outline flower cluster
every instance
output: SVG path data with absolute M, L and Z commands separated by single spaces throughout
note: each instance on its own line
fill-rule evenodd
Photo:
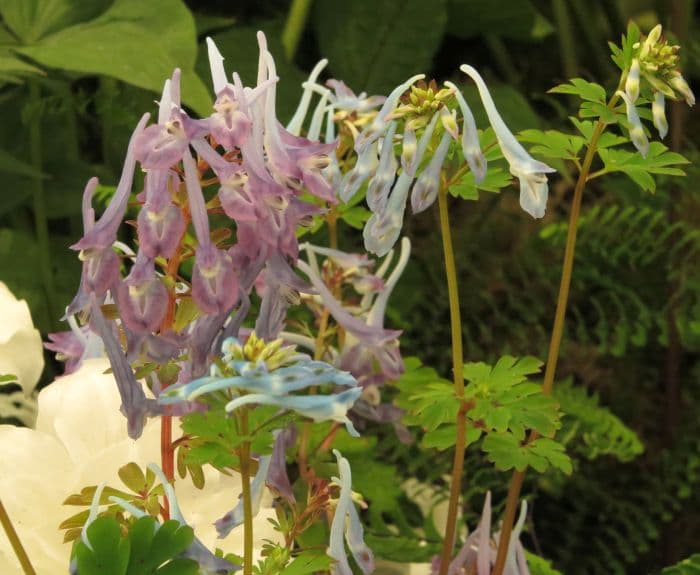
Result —
M 422 75 L 416 75 L 394 89 L 383 102 L 380 109 L 360 124 L 361 130 L 351 131 L 356 163 L 338 181 L 340 198 L 347 203 L 366 184 L 366 200 L 372 214 L 364 229 L 365 248 L 382 257 L 393 247 L 401 232 L 406 202 L 410 191 L 413 213 L 422 212 L 433 204 L 442 185 L 443 165 L 451 153 L 451 146 L 456 143 L 478 183 L 486 176 L 487 164 L 480 146 L 479 135 L 472 112 L 456 85 L 445 81 L 445 88 L 438 90 L 434 82 L 425 85 Z M 545 164 L 534 160 L 513 136 L 500 115 L 482 78 L 474 68 L 465 64 L 460 69 L 475 81 L 490 122 L 511 172 L 520 182 L 520 202 L 523 209 L 537 219 L 544 215 L 548 191 L 546 173 L 555 171 Z M 324 88 L 316 84 L 316 91 L 323 94 Z M 461 115 L 461 134 L 458 119 Z
M 216 98 L 209 118 L 191 119 L 180 103 L 180 74 L 178 70 L 165 82 L 156 123 L 147 127 L 148 115 L 143 116 L 131 137 L 120 182 L 104 214 L 97 221 L 91 200 L 98 182 L 94 177 L 86 186 L 83 199 L 84 236 L 72 247 L 80 252 L 83 268 L 80 290 L 66 312 L 68 317 L 82 311 L 90 314 L 90 330 L 99 335 L 112 364 L 132 438 L 140 435 L 146 416 L 162 413 L 163 407 L 147 400 L 132 370 L 172 363 L 178 376 L 167 381 L 151 376 L 154 393 L 175 382 L 185 383 L 206 373 L 209 357 L 227 336 L 235 336 L 250 307 L 250 292 L 257 278 L 263 282 L 263 301 L 255 329 L 268 341 L 277 336 L 293 293 L 305 286 L 291 268 L 298 254 L 297 229 L 322 210 L 324 203 L 336 203 L 334 191 L 324 175 L 336 143 L 322 143 L 301 137 L 282 127 L 275 115 L 276 69 L 262 32 L 258 36 L 260 51 L 257 85 L 245 88 L 236 72 L 230 81 L 224 71 L 223 60 L 212 40 L 208 40 L 210 64 Z M 134 252 L 116 239 L 124 219 L 137 165 L 144 174 L 136 226 L 138 246 Z M 76 325 L 70 334 L 54 334 L 52 347 L 72 360 L 68 368 L 73 369 L 81 357 L 91 357 L 85 328 Z M 230 225 L 212 230 L 209 215 L 224 213 L 235 225 L 235 241 L 231 241 Z M 297 133 L 307 112 L 302 102 L 293 122 Z M 314 200 L 301 196 L 307 190 Z
M 668 131 L 668 124 L 665 114 L 665 98 L 676 99 L 683 98 L 690 107 L 695 104 L 695 97 L 688 84 L 679 71 L 679 46 L 670 44 L 662 36 L 662 26 L 659 24 L 653 28 L 643 42 L 636 42 L 633 47 L 635 51 L 625 83 L 624 90 L 616 92 L 625 102 L 630 138 L 635 146 L 644 157 L 649 151 L 649 141 L 635 105 L 643 88 L 642 79 L 651 89 L 651 106 L 653 123 L 661 138 L 665 137 Z

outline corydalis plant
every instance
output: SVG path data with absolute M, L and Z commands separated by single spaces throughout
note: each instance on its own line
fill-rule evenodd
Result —
M 402 228 L 405 208 L 409 193 L 413 212 L 420 213 L 435 203 L 439 188 L 452 178 L 457 179 L 470 169 L 478 184 L 487 176 L 487 161 L 481 148 L 480 137 L 472 112 L 457 86 L 447 81 L 444 88 L 438 89 L 435 83 L 425 84 L 422 75 L 417 75 L 395 88 L 383 102 L 379 110 L 362 123 L 359 129 L 349 131 L 351 146 L 344 144 L 342 132 L 340 136 L 340 150 L 353 148 L 354 153 L 343 157 L 341 161 L 345 170 L 339 181 L 341 199 L 347 203 L 366 183 L 365 197 L 372 214 L 364 229 L 365 248 L 381 256 L 387 253 L 398 239 Z M 522 208 L 536 219 L 544 216 L 548 192 L 546 173 L 555 171 L 542 162 L 534 160 L 512 134 L 501 117 L 482 78 L 474 68 L 465 65 L 461 69 L 475 81 L 499 146 L 512 174 L 520 179 L 520 201 Z M 446 172 L 445 163 L 457 151 L 466 162 L 457 174 Z M 316 84 L 315 89 L 323 95 L 328 91 Z

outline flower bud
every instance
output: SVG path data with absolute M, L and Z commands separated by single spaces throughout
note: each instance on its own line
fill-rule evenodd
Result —
M 630 70 L 625 83 L 625 91 L 631 102 L 635 103 L 639 95 L 640 81 L 640 67 L 639 60 L 635 58 L 632 62 Z
M 672 77 L 669 81 L 669 83 L 673 89 L 681 95 L 689 106 L 694 106 L 695 102 L 695 98 L 694 94 L 690 88 L 688 84 L 681 74 L 677 74 Z
M 665 114 L 665 98 L 663 93 L 657 91 L 654 96 L 654 100 L 652 103 L 652 110 L 653 122 L 659 134 L 660 138 L 664 138 L 668 131 L 668 123 Z

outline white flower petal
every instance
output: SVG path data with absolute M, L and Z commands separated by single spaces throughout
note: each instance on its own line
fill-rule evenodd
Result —
M 26 301 L 17 299 L 4 283 L 0 282 L 0 317 L 2 317 L 2 327 L 0 331 L 0 375 L 9 374 L 15 375 L 25 394 L 30 394 L 36 385 L 42 372 L 44 364 L 41 335 L 34 327 Z

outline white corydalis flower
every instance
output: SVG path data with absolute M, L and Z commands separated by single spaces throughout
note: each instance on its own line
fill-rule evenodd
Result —
M 649 141 L 647 137 L 636 108 L 634 104 L 630 99 L 625 92 L 619 91 L 615 93 L 625 101 L 627 118 L 630 125 L 629 130 L 630 139 L 642 156 L 645 157 L 649 150 Z
M 654 99 L 652 103 L 652 111 L 653 123 L 662 139 L 668 134 L 668 124 L 665 113 L 665 97 L 663 93 L 657 90 L 654 95 Z
M 474 68 L 465 64 L 459 68 L 474 81 L 478 89 L 483 104 L 504 156 L 509 164 L 511 174 L 519 178 L 520 184 L 520 206 L 534 218 L 542 218 L 545 213 L 548 194 L 548 187 L 546 173 L 556 172 L 553 168 L 542 162 L 533 159 L 518 141 L 506 125 L 496 107 L 484 80 Z

